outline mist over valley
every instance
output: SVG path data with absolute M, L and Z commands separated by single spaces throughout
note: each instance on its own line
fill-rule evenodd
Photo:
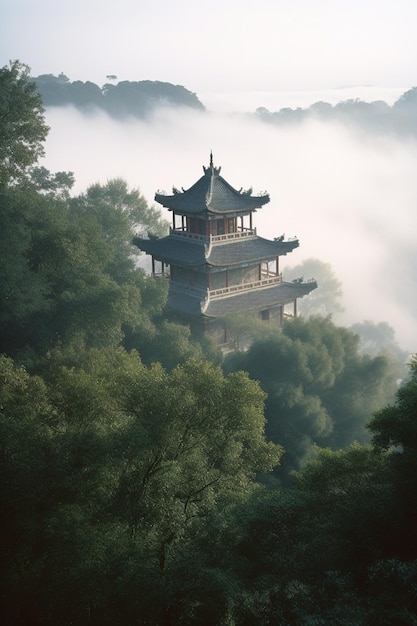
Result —
M 415 333 L 417 318 L 415 235 L 417 228 L 417 186 L 415 176 L 417 165 L 417 142 L 415 138 L 386 132 L 368 132 L 341 122 L 307 119 L 295 124 L 267 124 L 254 114 L 202 111 L 165 106 L 155 109 L 143 120 L 132 118 L 117 120 L 102 112 L 82 113 L 73 107 L 47 107 L 46 120 L 50 128 L 43 164 L 53 171 L 73 171 L 75 175 L 74 193 L 83 192 L 89 185 L 118 177 L 125 179 L 131 187 L 138 188 L 151 205 L 157 189 L 171 193 L 172 186 L 188 189 L 199 177 L 212 149 L 215 164 L 222 167 L 222 174 L 236 189 L 252 187 L 254 195 L 267 191 L 272 201 L 255 215 L 258 234 L 270 238 L 285 233 L 286 237 L 298 236 L 301 246 L 284 260 L 283 268 L 299 264 L 305 259 L 315 258 L 330 264 L 336 276 L 342 283 L 344 313 L 333 317 L 336 323 L 347 325 L 366 320 L 385 321 L 394 327 L 400 346 L 409 352 L 417 352 Z M 164 215 L 170 222 L 170 215 L 162 209 Z

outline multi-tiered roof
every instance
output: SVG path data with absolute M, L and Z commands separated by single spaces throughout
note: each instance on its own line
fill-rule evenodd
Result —
M 203 167 L 204 175 L 188 190 L 173 189 L 172 196 L 157 192 L 154 199 L 173 213 L 173 225 L 168 236 L 160 239 L 136 237 L 134 243 L 141 249 L 152 256 L 153 269 L 156 261 L 161 262 L 163 268 L 170 267 L 170 283 L 168 305 L 175 310 L 194 316 L 209 318 L 220 318 L 229 313 L 244 310 L 264 310 L 283 306 L 311 292 L 318 285 L 313 281 L 306 282 L 284 282 L 278 268 L 279 257 L 287 254 L 300 245 L 297 239 L 286 240 L 282 237 L 271 240 L 258 236 L 252 225 L 252 213 L 270 201 L 268 193 L 253 197 L 251 190 L 236 190 L 220 174 L 221 168 L 214 167 L 211 154 L 209 167 Z M 270 263 L 276 264 L 271 271 Z

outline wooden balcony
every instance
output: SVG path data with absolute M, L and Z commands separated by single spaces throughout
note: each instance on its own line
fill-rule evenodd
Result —
M 217 289 L 209 290 L 208 293 L 210 299 L 214 299 L 236 294 L 237 293 L 266 287 L 281 283 L 282 281 L 282 274 L 266 277 L 256 281 L 246 282 L 241 283 Z
M 218 235 L 203 235 L 180 229 L 176 229 L 170 228 L 170 235 L 176 237 L 181 237 L 210 244 L 222 243 L 234 240 L 256 236 L 256 229 L 248 229 L 238 230 L 237 232 Z

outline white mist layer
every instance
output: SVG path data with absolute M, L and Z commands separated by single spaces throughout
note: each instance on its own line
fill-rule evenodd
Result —
M 260 235 L 271 238 L 285 233 L 286 237 L 298 236 L 301 246 L 282 261 L 282 267 L 285 278 L 285 266 L 295 265 L 312 256 L 330 264 L 336 276 L 343 284 L 345 313 L 333 321 L 346 325 L 366 320 L 387 322 L 394 327 L 399 344 L 408 352 L 417 353 L 417 263 L 415 246 L 417 234 L 417 141 L 360 133 L 335 124 L 312 122 L 278 128 L 245 116 L 162 109 L 145 122 L 134 120 L 118 122 L 101 113 L 84 115 L 70 108 L 47 110 L 47 123 L 52 127 L 46 143 L 46 157 L 42 163 L 52 171 L 73 171 L 76 179 L 74 194 L 80 193 L 95 182 L 106 183 L 110 178 L 122 177 L 133 187 L 138 188 L 151 205 L 156 189 L 171 193 L 172 186 L 188 188 L 203 174 L 202 166 L 208 164 L 211 150 L 224 178 L 237 189 L 252 187 L 255 195 L 267 190 L 272 200 L 254 215 L 254 222 Z

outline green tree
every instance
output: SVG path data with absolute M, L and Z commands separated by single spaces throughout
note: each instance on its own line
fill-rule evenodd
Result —
M 214 540 L 220 529 L 224 534 L 233 507 L 259 488 L 254 481 L 256 473 L 270 470 L 279 459 L 281 449 L 264 441 L 263 392 L 241 372 L 225 377 L 221 370 L 203 361 L 191 361 L 169 373 L 160 366 L 145 367 L 135 353 L 107 348 L 81 351 L 70 367 L 54 352 L 45 382 L 6 359 L 0 360 L 1 442 L 1 498 L 2 538 L 6 546 L 0 566 L 2 584 L 0 594 L 2 617 L 19 626 L 29 623 L 115 624 L 124 623 L 191 623 L 207 614 L 220 624 L 234 591 L 233 577 L 222 571 L 222 562 L 206 559 L 202 547 L 208 538 Z M 207 584 L 214 594 L 208 597 Z
M 17 183 L 25 174 L 28 168 L 36 163 L 40 157 L 44 155 L 44 143 L 49 129 L 45 122 L 41 97 L 29 76 L 30 68 L 18 61 L 14 61 L 0 69 L 0 185 L 3 186 Z
M 417 559 L 417 543 L 416 522 L 417 500 L 415 485 L 415 477 L 417 469 L 417 360 L 415 356 L 410 365 L 410 377 L 398 390 L 394 402 L 375 413 L 368 426 L 372 434 L 373 445 L 378 449 L 391 451 L 392 477 L 394 487 L 393 491 L 394 495 L 393 499 L 396 512 L 395 518 L 396 522 L 396 551 L 391 556 L 404 560 Z
M 376 447 L 383 449 L 396 448 L 398 453 L 401 457 L 413 455 L 417 449 L 417 359 L 415 356 L 410 363 L 410 377 L 397 391 L 395 403 L 384 408 L 377 412 L 369 424 L 369 428 L 373 436 L 373 442 Z
M 129 254 L 140 253 L 137 249 L 130 247 L 135 230 L 148 230 L 158 237 L 166 234 L 168 229 L 168 223 L 162 218 L 160 210 L 149 206 L 146 200 L 138 189 L 129 189 L 126 181 L 120 178 L 116 178 L 108 181 L 105 185 L 97 184 L 91 185 L 85 193 L 79 195 L 71 201 L 71 207 L 74 212 L 89 215 L 96 220 L 103 232 L 103 235 L 110 244 L 117 244 L 121 246 L 129 246 Z
M 382 322 L 376 323 L 366 319 L 365 321 L 352 325 L 351 330 L 360 336 L 360 348 L 363 353 L 371 356 L 375 356 L 379 354 L 390 354 L 399 362 L 399 377 L 403 378 L 406 374 L 406 365 L 408 353 L 401 349 L 395 337 L 395 330 L 386 322 Z
M 270 327 L 261 320 L 258 313 L 243 311 L 226 315 L 222 320 L 227 335 L 229 347 L 233 350 L 243 350 L 247 347 L 254 341 L 267 337 L 270 333 Z
M 359 337 L 347 329 L 335 326 L 330 318 L 311 317 L 307 320 L 300 318 L 287 321 L 280 330 L 267 339 L 254 342 L 246 352 L 233 354 L 225 359 L 225 371 L 246 370 L 253 380 L 258 380 L 267 394 L 266 407 L 267 426 L 266 431 L 268 438 L 284 446 L 285 451 L 281 466 L 275 471 L 283 480 L 291 469 L 299 469 L 311 453 L 314 442 L 337 449 L 347 445 L 356 439 L 365 444 L 369 439 L 366 424 L 372 411 L 378 410 L 394 397 L 396 388 L 397 368 L 392 366 L 392 361 L 383 356 L 373 357 L 359 354 Z
M 0 295 L 0 318 L 2 322 L 0 334 L 0 349 L 7 354 L 26 359 L 38 357 L 59 346 L 67 346 L 72 342 L 80 348 L 84 345 L 117 345 L 128 335 L 145 336 L 152 323 L 150 318 L 160 313 L 166 298 L 166 285 L 146 276 L 136 265 L 134 259 L 136 249 L 131 242 L 135 225 L 142 219 L 162 227 L 162 223 L 137 191 L 129 192 L 125 181 L 110 181 L 104 189 L 97 185 L 85 196 L 68 201 L 58 200 L 56 188 L 51 195 L 36 190 L 33 185 L 24 185 L 17 188 L 3 190 L 0 237 L 3 243 L 0 270 L 3 288 Z
M 318 282 L 318 289 L 315 289 L 308 297 L 300 299 L 299 304 L 299 311 L 305 317 L 312 315 L 318 315 L 322 316 L 333 315 L 343 312 L 344 308 L 341 301 L 343 293 L 341 283 L 336 277 L 329 263 L 325 263 L 317 259 L 311 258 L 296 266 L 286 268 L 285 273 L 285 280 L 294 280 L 303 275 L 306 279 L 313 278 Z
M 417 571 L 415 560 L 403 559 L 395 554 L 398 537 L 395 491 L 390 454 L 352 443 L 347 449 L 338 451 L 316 449 L 315 456 L 295 477 L 295 487 L 256 494 L 244 507 L 246 522 L 240 527 L 240 537 L 235 548 L 240 558 L 235 560 L 246 592 L 241 606 L 239 623 L 262 624 L 266 623 L 342 625 L 413 624 L 416 618 L 415 586 Z
M 239 372 L 224 376 L 221 369 L 203 361 L 192 360 L 168 373 L 157 364 L 148 369 L 140 368 L 127 389 L 126 408 L 134 417 L 126 433 L 126 444 L 131 460 L 130 476 L 138 488 L 133 509 L 122 507 L 121 514 L 127 515 L 132 529 L 140 521 L 135 511 L 140 511 L 143 506 L 158 507 L 157 498 L 163 496 L 166 517 L 172 516 L 172 532 L 175 528 L 174 520 L 179 514 L 183 524 L 188 523 L 204 514 L 220 497 L 224 506 L 234 494 L 246 488 L 259 471 L 269 471 L 278 461 L 280 448 L 264 442 L 263 392 L 246 374 Z M 169 479 L 177 482 L 176 488 L 169 488 Z M 155 497 L 151 497 L 149 490 L 155 490 Z M 141 452 L 144 445 L 148 453 Z
M 30 177 L 28 184 L 40 193 L 56 199 L 67 200 L 70 196 L 70 191 L 75 181 L 74 176 L 72 172 L 59 172 L 52 174 L 47 168 L 43 167 L 35 167 L 30 169 Z

